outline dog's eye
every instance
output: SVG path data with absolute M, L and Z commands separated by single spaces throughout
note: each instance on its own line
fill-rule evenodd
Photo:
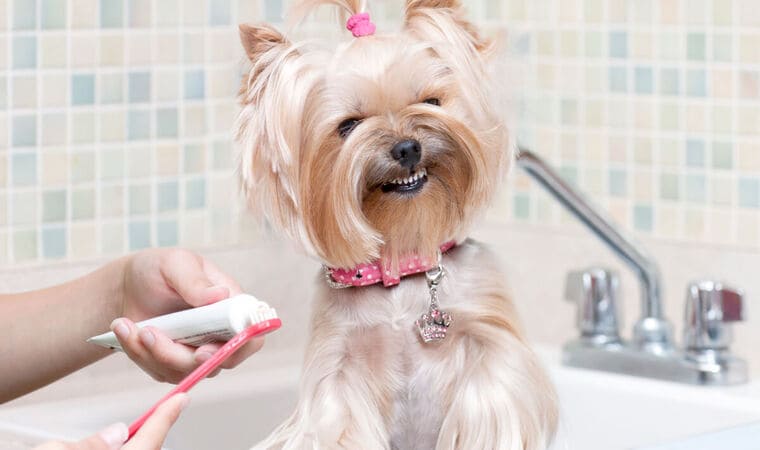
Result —
M 353 130 L 361 121 L 361 119 L 351 118 L 344 121 L 340 123 L 338 127 L 338 131 L 339 135 L 343 138 L 347 137 Z
M 422 102 L 424 103 L 436 106 L 440 106 L 440 100 L 437 98 L 430 98 L 426 99 Z

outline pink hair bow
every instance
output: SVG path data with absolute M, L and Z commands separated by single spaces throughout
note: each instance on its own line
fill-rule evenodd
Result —
M 370 20 L 369 13 L 365 12 L 351 16 L 347 21 L 346 28 L 351 31 L 354 37 L 359 37 L 373 35 L 376 30 L 376 26 Z

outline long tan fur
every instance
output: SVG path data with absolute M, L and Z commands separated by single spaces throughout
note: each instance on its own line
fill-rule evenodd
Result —
M 334 50 L 321 49 L 290 42 L 270 26 L 241 27 L 241 40 L 253 65 L 241 88 L 242 111 L 238 120 L 239 173 L 249 204 L 286 235 L 329 266 L 348 267 L 379 259 L 389 271 L 399 273 L 399 262 L 410 253 L 434 259 L 439 244 L 454 239 L 461 244 L 443 259 L 448 273 L 441 296 L 442 307 L 456 318 L 444 343 L 423 345 L 412 323 L 427 307 L 427 288 L 419 277 L 405 279 L 397 288 L 369 287 L 334 291 L 322 285 L 315 301 L 311 338 L 303 373 L 300 402 L 295 413 L 257 448 L 314 449 L 480 449 L 539 450 L 547 447 L 556 426 L 556 399 L 550 382 L 522 337 L 516 315 L 493 259 L 479 244 L 464 240 L 470 227 L 487 206 L 510 160 L 510 137 L 494 103 L 494 87 L 489 63 L 494 46 L 466 20 L 459 0 L 409 0 L 402 32 L 349 39 Z M 418 194 L 404 195 L 381 190 L 385 182 L 411 174 L 390 156 L 391 147 L 405 139 L 418 140 L 423 152 L 419 166 L 427 169 L 428 181 Z M 367 4 L 358 0 L 303 0 L 294 7 L 301 17 L 318 5 L 331 4 L 347 15 L 365 11 Z M 349 118 L 361 121 L 349 134 L 341 135 L 337 127 Z

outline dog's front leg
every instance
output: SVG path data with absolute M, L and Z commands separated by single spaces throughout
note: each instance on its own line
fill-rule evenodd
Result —
M 301 388 L 299 404 L 290 418 L 253 449 L 324 450 L 342 449 L 383 450 L 390 448 L 387 422 L 393 396 L 393 381 L 390 372 L 394 366 L 388 349 L 382 345 L 387 334 L 379 327 L 368 330 L 343 330 L 335 324 L 323 324 L 315 332 L 307 353 Z

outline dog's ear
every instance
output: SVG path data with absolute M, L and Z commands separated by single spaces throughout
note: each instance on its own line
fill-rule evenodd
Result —
M 258 60 L 260 56 L 278 45 L 284 45 L 288 43 L 286 39 L 278 30 L 266 25 L 256 26 L 252 26 L 245 24 L 240 24 L 239 29 L 240 39 L 243 47 L 250 61 L 254 63 Z
M 299 160 L 305 104 L 314 85 L 316 72 L 300 50 L 276 30 L 266 25 L 258 26 L 240 25 L 241 42 L 252 65 L 249 71 L 243 78 L 239 96 L 242 107 L 236 125 L 239 154 L 237 163 L 242 189 L 251 208 L 291 236 L 308 250 L 311 246 L 302 239 L 303 233 L 298 193 Z
M 489 52 L 493 46 L 493 41 L 480 35 L 475 26 L 464 18 L 462 3 L 458 0 L 407 0 L 405 11 L 405 28 L 427 40 L 441 38 L 450 40 L 463 37 L 468 45 L 470 45 L 480 54 Z M 452 34 L 446 29 L 449 25 L 453 25 L 465 33 L 461 35 Z

